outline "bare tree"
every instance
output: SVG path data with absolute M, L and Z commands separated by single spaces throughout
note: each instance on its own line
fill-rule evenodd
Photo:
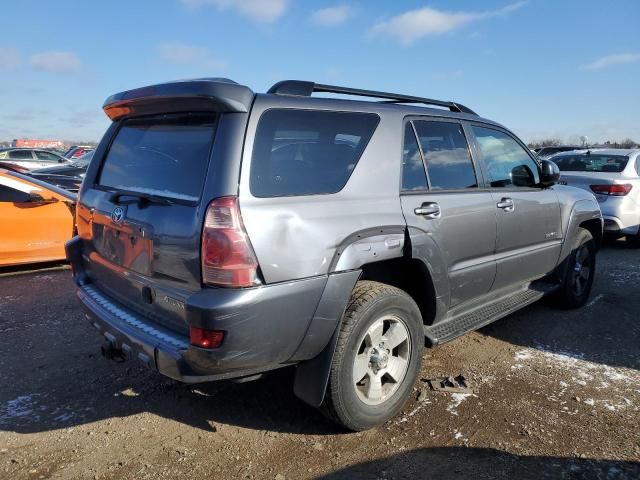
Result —
M 548 138 L 540 140 L 533 141 L 528 144 L 529 148 L 537 148 L 541 147 L 561 145 L 563 143 L 562 142 L 559 138 L 555 138 L 551 137 L 552 138 Z
M 627 149 L 636 147 L 639 144 L 633 140 L 629 138 L 627 138 L 619 142 L 620 149 L 621 148 L 625 148 Z

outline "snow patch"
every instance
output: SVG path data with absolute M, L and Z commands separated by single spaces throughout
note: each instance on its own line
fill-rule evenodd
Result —
M 452 393 L 451 396 L 451 401 L 447 407 L 446 410 L 453 415 L 458 415 L 457 409 L 463 401 L 470 397 L 477 397 L 477 395 L 469 393 Z
M 598 407 L 611 411 L 619 411 L 630 407 L 634 404 L 625 396 L 629 391 L 640 388 L 640 372 L 629 368 L 607 365 L 586 360 L 584 353 L 572 351 L 551 349 L 548 345 L 538 344 L 535 349 L 531 348 L 519 350 L 514 355 L 514 360 L 519 362 L 525 359 L 529 360 L 524 364 L 516 363 L 512 366 L 512 370 L 520 370 L 525 367 L 538 371 L 541 367 L 546 370 L 553 369 L 552 375 L 562 378 L 557 384 L 559 388 L 552 389 L 545 396 L 547 400 L 564 405 L 560 408 L 566 413 L 574 414 L 565 404 L 570 401 L 567 397 L 576 395 L 571 392 L 571 387 L 582 387 L 593 386 L 596 391 L 601 391 L 604 398 L 589 398 L 583 401 L 585 405 Z

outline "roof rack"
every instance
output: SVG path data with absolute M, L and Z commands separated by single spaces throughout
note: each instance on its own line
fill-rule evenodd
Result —
M 315 92 L 323 92 L 386 99 L 388 103 L 419 103 L 427 105 L 434 105 L 449 108 L 449 111 L 477 115 L 474 111 L 463 105 L 458 103 L 413 96 L 385 92 L 329 85 L 316 83 L 308 81 L 292 80 L 285 80 L 274 84 L 266 93 L 273 94 L 303 96 L 310 96 Z

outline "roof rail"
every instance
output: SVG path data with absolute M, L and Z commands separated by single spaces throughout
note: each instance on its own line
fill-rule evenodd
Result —
M 463 105 L 458 103 L 413 96 L 385 92 L 329 85 L 316 83 L 308 81 L 292 80 L 284 80 L 275 84 L 269 89 L 267 93 L 273 94 L 303 96 L 310 96 L 315 92 L 323 92 L 386 99 L 390 103 L 419 103 L 427 105 L 434 105 L 449 108 L 450 111 L 477 115 L 474 111 Z

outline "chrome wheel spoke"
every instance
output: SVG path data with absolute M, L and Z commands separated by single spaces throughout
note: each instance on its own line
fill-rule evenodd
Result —
M 379 344 L 382 340 L 382 335 L 384 324 L 382 320 L 378 320 L 370 327 L 367 333 L 368 340 L 368 346 L 375 345 Z
M 388 362 L 387 368 L 386 372 L 388 376 L 392 378 L 394 382 L 399 383 L 402 379 L 406 370 L 408 365 L 408 361 L 403 358 L 399 357 L 389 357 Z
M 408 336 L 408 332 L 404 326 L 398 323 L 393 323 L 389 328 L 382 338 L 383 342 L 385 343 L 386 347 L 392 350 L 407 340 Z
M 360 383 L 368 372 L 369 368 L 369 356 L 364 353 L 357 355 L 355 361 L 353 369 L 353 381 L 356 383 Z
M 366 397 L 371 401 L 376 402 L 382 399 L 382 380 L 380 376 L 373 375 L 369 375 L 366 387 L 365 392 Z

